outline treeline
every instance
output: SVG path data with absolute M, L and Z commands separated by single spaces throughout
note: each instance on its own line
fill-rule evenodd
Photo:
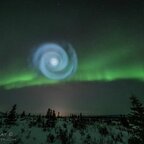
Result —
M 17 122 L 18 120 L 23 121 L 25 120 L 29 122 L 29 127 L 38 126 L 38 127 L 42 127 L 45 132 L 49 127 L 55 127 L 56 120 L 61 117 L 59 112 L 56 114 L 55 110 L 48 108 L 48 109 L 45 115 L 41 115 L 41 114 L 38 115 L 26 114 L 24 110 L 21 114 L 18 114 L 17 111 L 17 106 L 16 104 L 12 106 L 12 107 L 8 112 L 3 115 L 3 118 L 0 119 L 0 126 L 2 125 L 6 125 L 10 126 L 18 124 Z M 131 105 L 130 110 L 131 110 L 127 117 L 124 116 L 120 117 L 121 124 L 130 132 L 129 144 L 144 144 L 144 107 L 141 101 L 134 95 L 133 94 L 130 98 L 130 101 Z M 82 113 L 78 115 L 75 115 L 73 114 L 68 117 L 71 122 L 73 123 L 73 127 L 79 129 L 84 129 L 87 123 L 88 124 L 89 124 L 94 121 L 91 119 L 86 120 L 83 116 Z M 66 117 L 64 117 L 63 118 L 66 122 Z M 104 130 L 104 134 L 106 131 L 107 130 Z

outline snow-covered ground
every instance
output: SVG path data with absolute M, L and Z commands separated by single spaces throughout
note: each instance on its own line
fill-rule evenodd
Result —
M 119 124 L 108 124 L 104 122 L 99 122 L 85 123 L 81 121 L 77 122 L 72 120 L 72 119 L 59 118 L 53 121 L 51 125 L 46 125 L 46 118 L 43 117 L 37 121 L 37 118 L 31 117 L 29 118 L 18 118 L 15 124 L 13 125 L 8 125 L 4 123 L 4 119 L 1 118 L 0 133 L 0 144 L 128 144 L 128 141 L 129 135 L 126 128 Z M 51 120 L 49 123 L 51 124 Z

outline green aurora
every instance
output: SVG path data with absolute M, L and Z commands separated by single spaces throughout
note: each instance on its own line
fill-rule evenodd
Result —
M 88 55 L 85 49 L 85 52 L 81 55 L 80 51 L 78 56 L 79 60 L 78 69 L 75 75 L 71 78 L 67 80 L 62 81 L 58 81 L 50 80 L 39 74 L 31 68 L 27 66 L 20 66 L 20 64 L 12 68 L 13 66 L 6 68 L 8 69 L 3 71 L 5 72 L 0 72 L 0 86 L 4 87 L 6 89 L 19 88 L 27 86 L 44 85 L 49 84 L 53 84 L 61 82 L 65 82 L 90 81 L 113 81 L 119 79 L 135 79 L 139 80 L 144 81 L 144 66 L 143 68 L 144 63 L 138 59 L 134 58 L 136 57 L 136 54 L 138 58 L 137 49 L 133 46 L 126 47 L 114 49 L 110 51 L 107 51 L 96 53 L 96 49 L 91 49 L 94 51 L 89 54 Z M 127 59 L 132 59 L 130 60 Z
M 75 4 L 70 5 L 66 3 L 60 6 L 54 3 L 47 8 L 46 5 L 39 6 L 35 4 L 28 8 L 27 3 L 20 8 L 16 6 L 6 5 L 1 9 L 1 29 L 0 67 L 0 86 L 6 89 L 20 88 L 29 86 L 53 84 L 65 82 L 94 81 L 114 81 L 118 79 L 134 79 L 144 81 L 144 58 L 143 60 L 144 44 L 143 40 L 144 34 L 144 19 L 143 21 L 144 10 L 142 5 L 138 3 L 137 5 L 133 2 L 128 3 L 126 6 L 119 0 L 119 4 L 115 3 L 115 6 L 105 3 L 105 5 L 99 0 L 95 5 L 92 3 L 87 1 L 81 5 Z M 52 81 L 39 74 L 30 67 L 27 61 L 31 50 L 34 46 L 43 42 L 51 40 L 56 41 L 61 39 L 70 42 L 76 50 L 78 57 L 78 70 L 74 76 L 64 81 Z M 41 12 L 38 12 L 40 8 Z M 5 60 L 6 56 L 8 60 Z

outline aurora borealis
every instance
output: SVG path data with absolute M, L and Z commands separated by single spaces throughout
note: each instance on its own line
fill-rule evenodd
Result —
M 80 57 L 79 67 L 77 73 L 70 79 L 66 80 L 64 80 L 69 82 L 74 81 L 111 81 L 119 79 L 135 79 L 143 81 L 144 79 L 144 72 L 143 61 L 141 61 L 141 56 L 139 59 L 139 56 L 138 49 L 131 47 L 126 46 L 128 47 L 124 47 L 124 49 L 114 49 L 110 51 L 106 50 L 107 51 L 103 52 L 97 54 L 96 50 L 91 52 L 94 54 L 90 53 L 90 57 L 87 53 L 84 57 Z M 32 71 L 32 68 L 28 67 L 25 68 L 20 66 L 17 66 L 18 70 L 18 71 L 14 69 L 10 69 L 8 74 L 1 74 L 1 80 L 0 85 L 5 87 L 6 88 L 14 88 L 27 86 L 38 85 L 56 83 L 60 81 L 53 81 L 45 78 L 39 75 L 34 71 Z
M 143 1 L 120 1 L 115 2 L 111 0 L 109 1 L 102 1 L 98 0 L 94 2 L 89 2 L 88 0 L 76 2 L 65 2 L 61 0 L 56 0 L 52 2 L 43 3 L 41 2 L 35 2 L 26 0 L 25 2 L 17 3 L 13 2 L 7 3 L 3 1 L 0 7 L 0 41 L 1 45 L 0 50 L 0 89 L 1 103 L 9 104 L 5 101 L 2 101 L 6 98 L 13 97 L 14 93 L 18 93 L 15 91 L 21 91 L 30 96 L 25 96 L 28 102 L 28 97 L 35 97 L 30 92 L 28 93 L 24 91 L 33 91 L 38 88 L 40 92 L 38 93 L 43 93 L 43 87 L 52 93 L 53 96 L 46 97 L 47 100 L 57 98 L 50 88 L 64 86 L 69 87 L 69 92 L 64 92 L 63 90 L 59 92 L 59 95 L 67 95 L 70 93 L 71 96 L 64 96 L 74 99 L 76 94 L 79 100 L 82 96 L 79 96 L 82 90 L 76 88 L 78 87 L 84 87 L 80 85 L 88 85 L 88 89 L 86 93 L 93 93 L 92 96 L 86 98 L 91 103 L 90 99 L 100 102 L 96 97 L 102 96 L 102 98 L 112 95 L 112 99 L 115 99 L 114 94 L 117 97 L 122 97 L 117 92 L 121 91 L 123 95 L 129 94 L 134 91 L 138 92 L 141 98 L 144 93 L 142 90 L 138 90 L 137 83 L 144 84 L 144 59 L 143 55 L 144 51 L 144 11 L 143 7 L 144 5 Z M 33 69 L 31 62 L 31 58 L 34 50 L 41 44 L 49 42 L 63 42 L 67 41 L 71 43 L 77 52 L 78 60 L 78 69 L 73 77 L 60 81 L 54 80 L 50 80 L 39 74 Z M 109 91 L 106 95 L 102 92 L 94 98 L 97 92 L 100 89 L 105 91 L 106 85 L 118 83 L 116 81 L 121 81 L 120 87 L 125 81 L 129 84 L 127 81 L 132 81 L 134 89 L 130 88 L 126 93 L 121 87 L 116 91 L 111 87 Z M 93 88 L 96 82 L 96 91 L 91 89 L 91 84 Z M 64 101 L 59 109 L 64 109 Z M 82 103 L 79 107 L 87 106 Z M 6 96 L 2 95 L 1 93 L 5 93 Z M 41 96 L 45 99 L 46 96 Z M 86 111 L 92 111 L 90 109 Z M 17 102 L 21 103 L 20 100 Z

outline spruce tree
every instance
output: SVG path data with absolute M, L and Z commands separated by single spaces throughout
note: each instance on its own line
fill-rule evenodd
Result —
M 52 119 L 55 120 L 56 120 L 56 114 L 54 109 L 52 112 Z
M 6 124 L 15 124 L 16 120 L 17 120 L 16 115 L 16 111 L 17 105 L 15 105 L 17 104 L 13 105 L 12 109 L 10 110 L 7 116 L 6 122 L 8 123 Z
M 52 115 L 52 111 L 49 107 L 48 110 L 46 114 L 46 118 L 50 120 Z
M 25 118 L 26 115 L 24 110 L 21 115 L 21 118 Z
M 129 143 L 132 144 L 136 143 L 143 144 L 144 144 L 144 108 L 142 104 L 136 96 L 132 95 L 130 98 L 131 102 L 131 113 L 129 114 L 130 124 L 131 124 L 132 136 L 129 140 Z

